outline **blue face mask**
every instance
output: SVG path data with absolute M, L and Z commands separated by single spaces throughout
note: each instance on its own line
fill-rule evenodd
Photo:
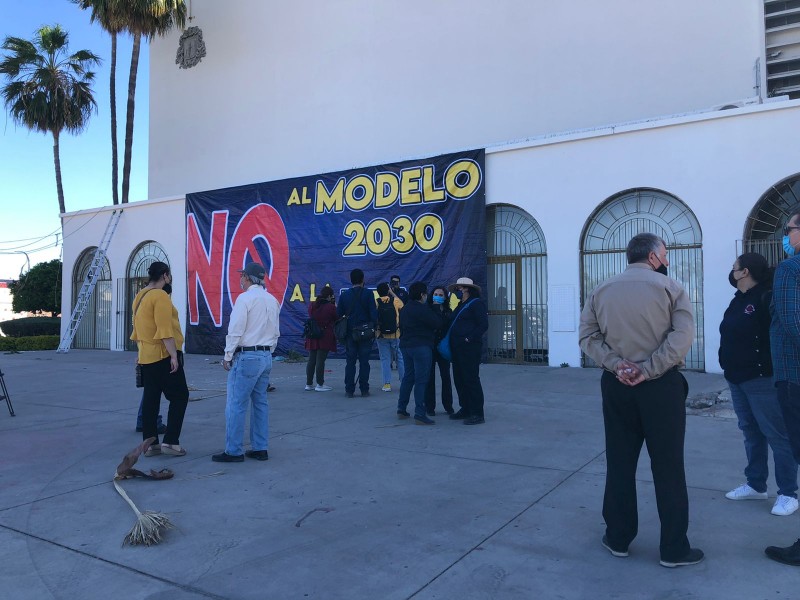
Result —
M 795 256 L 796 252 L 795 248 L 791 245 L 789 236 L 785 235 L 782 240 L 784 252 L 790 257 Z
M 433 299 L 433 303 L 438 304 L 443 304 L 445 300 L 446 299 L 442 296 L 433 296 L 432 301 Z
M 458 300 L 461 300 L 463 297 L 463 291 L 461 290 L 456 290 L 454 293 L 454 294 Z

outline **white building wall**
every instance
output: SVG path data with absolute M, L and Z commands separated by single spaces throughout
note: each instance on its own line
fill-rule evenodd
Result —
M 179 32 L 151 44 L 149 194 L 152 198 L 380 163 L 515 140 L 548 133 L 709 108 L 755 95 L 755 60 L 764 56 L 762 0 L 672 0 L 665 2 L 626 0 L 457 0 L 389 2 L 385 0 L 299 0 L 294 2 L 193 0 L 193 24 L 202 28 L 208 54 L 197 67 L 181 70 L 174 64 Z
M 159 242 L 167 254 L 172 271 L 176 274 L 173 283 L 173 301 L 178 309 L 182 329 L 185 333 L 186 303 L 186 277 L 179 274 L 186 274 L 185 201 L 183 197 L 161 200 L 155 200 L 126 204 L 117 228 L 107 251 L 113 285 L 112 313 L 116 317 L 112 320 L 110 349 L 116 349 L 124 344 L 124 340 L 118 340 L 117 313 L 124 312 L 125 308 L 117 304 L 123 300 L 117 295 L 117 280 L 127 276 L 128 263 L 133 253 L 142 242 L 149 241 Z M 89 247 L 98 246 L 115 207 L 104 207 L 99 209 L 67 213 L 62 218 L 64 235 L 63 258 L 62 316 L 61 329 L 62 338 L 68 328 L 72 307 L 75 264 L 84 250 Z
M 719 322 L 734 293 L 726 278 L 736 256 L 736 241 L 742 239 L 747 216 L 762 195 L 775 183 L 800 171 L 800 149 L 786 133 L 800 127 L 800 101 L 779 106 L 746 108 L 712 115 L 594 132 L 591 137 L 550 139 L 528 148 L 487 150 L 487 203 L 512 203 L 524 209 L 538 221 L 547 241 L 549 290 L 568 285 L 574 292 L 574 313 L 577 324 L 580 302 L 580 236 L 587 219 L 600 204 L 618 192 L 637 187 L 657 188 L 678 197 L 695 213 L 703 233 L 703 277 L 706 371 L 718 372 Z M 555 331 L 552 300 L 550 304 L 549 365 L 580 365 L 577 331 Z

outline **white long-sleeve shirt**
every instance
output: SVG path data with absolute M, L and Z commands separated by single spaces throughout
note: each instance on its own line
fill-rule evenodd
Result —
M 237 347 L 257 346 L 269 346 L 274 351 L 280 334 L 279 327 L 279 315 L 280 307 L 276 299 L 260 285 L 252 285 L 238 297 L 231 313 L 226 341 L 224 360 L 230 362 Z

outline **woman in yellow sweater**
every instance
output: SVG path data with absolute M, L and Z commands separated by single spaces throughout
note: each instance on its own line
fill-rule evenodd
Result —
M 168 265 L 162 262 L 155 262 L 149 266 L 149 284 L 136 295 L 133 304 L 133 332 L 130 338 L 138 344 L 138 361 L 141 366 L 144 387 L 142 416 L 143 440 L 155 436 L 156 442 L 146 451 L 146 456 L 161 454 L 183 456 L 187 451 L 180 446 L 179 439 L 189 396 L 184 370 L 183 347 L 184 338 L 180 328 L 177 309 L 173 305 L 169 295 L 163 291 L 164 285 L 173 281 Z M 160 399 L 162 392 L 170 403 L 163 443 L 158 444 L 157 419 Z

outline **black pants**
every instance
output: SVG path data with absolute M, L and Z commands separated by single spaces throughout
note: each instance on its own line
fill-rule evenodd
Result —
M 321 350 L 310 350 L 306 370 L 306 385 L 313 385 L 314 376 L 316 373 L 316 383 L 321 386 L 324 382 L 324 372 L 325 362 L 329 351 L 320 349 Z
M 184 371 L 184 362 L 183 355 L 180 351 L 178 355 L 179 369 L 174 373 L 170 373 L 170 359 L 166 358 L 155 363 L 141 365 L 144 387 L 142 406 L 143 439 L 155 437 L 158 444 L 157 421 L 161 393 L 169 402 L 166 432 L 163 439 L 164 443 L 178 445 L 185 413 L 189 398 L 189 394 Z
M 484 396 L 479 374 L 479 370 L 482 342 L 473 342 L 467 343 L 461 342 L 451 344 L 452 358 L 453 378 L 457 393 L 461 411 L 470 416 L 484 417 Z
M 611 548 L 626 549 L 638 533 L 638 516 L 636 486 L 636 469 L 643 442 L 646 442 L 650 458 L 658 512 L 661 524 L 660 551 L 662 560 L 672 561 L 682 559 L 691 550 L 687 535 L 688 523 L 688 499 L 684 469 L 685 403 L 689 388 L 685 378 L 675 369 L 657 379 L 646 381 L 632 388 L 620 383 L 613 374 L 604 371 L 601 381 L 606 444 L 607 473 L 603 509 L 603 514 L 607 527 L 606 534 Z
M 346 342 L 345 393 L 354 393 L 356 381 L 358 381 L 359 387 L 362 393 L 369 391 L 369 383 L 370 365 L 369 361 L 371 350 L 374 340 L 372 339 L 365 341 L 355 342 L 352 338 L 348 338 Z M 356 378 L 356 364 L 358 361 L 358 380 Z
M 434 347 L 433 352 L 433 356 L 428 384 L 426 389 L 425 402 L 427 411 L 434 411 L 436 406 L 435 377 L 436 366 L 438 365 L 441 379 L 441 398 L 443 408 L 448 412 L 452 410 L 453 406 L 453 400 L 451 379 L 450 372 L 450 362 L 443 358 Z

